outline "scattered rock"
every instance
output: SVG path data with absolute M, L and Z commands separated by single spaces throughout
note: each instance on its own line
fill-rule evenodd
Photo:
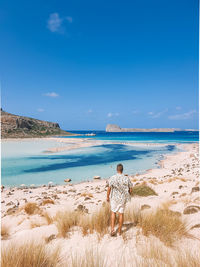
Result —
M 68 178 L 63 181 L 65 182 L 71 182 L 71 180 L 72 179 Z
M 14 204 L 11 200 L 10 202 L 5 205 L 7 206 L 14 205 Z
M 198 228 L 200 228 L 200 224 L 197 224 L 193 226 L 192 225 L 191 229 Z
M 79 211 L 83 211 L 85 208 L 85 206 L 84 206 L 80 204 L 80 205 L 77 206 L 77 210 Z
M 62 194 L 67 194 L 67 190 L 66 190 L 62 192 L 64 193 Z
M 46 243 L 48 243 L 54 239 L 56 239 L 56 235 L 54 234 L 50 235 L 49 237 L 45 238 Z
M 200 190 L 199 186 L 195 186 L 194 188 L 193 186 L 191 193 L 200 191 Z
M 200 211 L 200 207 L 198 206 L 193 205 L 186 207 L 183 212 L 183 214 L 189 214 L 198 213 L 196 212 Z
M 8 209 L 7 211 L 7 215 L 11 215 L 15 213 L 17 211 L 17 207 L 15 206 L 13 207 Z
M 150 205 L 145 204 L 141 206 L 141 210 L 148 209 L 152 208 L 151 207 Z
M 171 195 L 173 196 L 174 195 L 178 194 L 178 192 L 173 192 Z
M 85 200 L 86 201 L 92 199 L 89 197 L 85 197 L 84 201 Z
M 52 187 L 53 186 L 53 182 L 51 181 L 49 182 L 48 183 L 48 188 Z
M 61 199 L 55 194 L 51 196 L 53 197 L 51 198 L 57 199 Z
M 1 186 L 1 191 L 2 193 L 5 187 L 2 185 Z
M 25 184 L 21 184 L 20 187 L 22 189 L 27 189 L 28 188 Z
M 74 189 L 70 189 L 69 192 L 71 192 L 75 193 L 77 191 Z
M 78 211 L 88 213 L 88 209 L 86 208 L 84 207 L 86 206 L 84 206 L 80 204 L 79 204 L 75 210 L 76 211 Z
M 183 188 L 182 184 L 181 186 L 180 184 L 179 189 Z
M 94 176 L 93 179 L 101 179 L 101 177 L 99 176 Z

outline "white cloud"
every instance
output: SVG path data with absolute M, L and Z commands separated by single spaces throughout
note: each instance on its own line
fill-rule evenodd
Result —
M 38 108 L 37 111 L 40 112 L 44 112 L 44 109 L 40 108 Z
M 52 13 L 52 15 L 51 13 L 47 22 L 47 25 L 48 29 L 52 32 L 56 32 L 60 31 L 61 26 L 63 21 L 63 19 L 61 19 L 58 13 Z
M 108 118 L 115 117 L 119 116 L 119 113 L 113 113 L 109 112 L 107 115 Z
M 182 109 L 179 105 L 178 107 L 177 105 L 176 110 L 181 110 Z
M 53 92 L 47 92 L 49 93 L 45 93 L 44 95 L 49 97 L 53 97 L 54 98 L 59 96 L 57 93 Z
M 93 111 L 94 110 L 90 109 L 86 112 L 88 113 L 92 113 Z
M 49 15 L 49 19 L 47 21 L 47 28 L 52 32 L 64 33 L 64 29 L 63 25 L 66 20 L 68 23 L 72 23 L 73 21 L 72 17 L 71 16 L 63 17 L 59 17 L 61 16 L 57 13 L 53 13 Z
M 149 114 L 152 119 L 159 118 L 165 113 L 169 110 L 167 109 L 164 110 L 159 112 L 151 112 L 153 111 L 149 112 L 148 111 L 148 116 Z
M 138 114 L 140 112 L 137 110 L 133 110 L 132 113 L 134 114 Z
M 195 115 L 196 111 L 197 110 L 192 110 L 181 114 L 171 115 L 167 117 L 171 120 L 180 120 L 191 119 L 194 113 Z

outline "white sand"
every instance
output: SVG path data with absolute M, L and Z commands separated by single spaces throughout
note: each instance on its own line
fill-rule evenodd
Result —
M 35 202 L 40 205 L 43 199 L 48 197 L 55 200 L 55 205 L 49 204 L 44 206 L 40 206 L 42 210 L 47 211 L 51 216 L 55 215 L 58 210 L 73 210 L 80 204 L 85 206 L 89 213 L 91 213 L 103 204 L 106 199 L 106 180 L 95 180 L 92 182 L 87 182 L 76 184 L 67 184 L 49 188 L 45 187 L 26 189 L 8 188 L 4 190 L 1 197 L 2 217 L 2 224 L 9 226 L 10 234 L 8 240 L 2 240 L 2 244 L 4 245 L 11 241 L 20 242 L 27 239 L 43 239 L 53 234 L 57 235 L 57 228 L 55 224 L 47 225 L 45 219 L 38 215 L 33 215 L 29 216 L 22 210 L 17 212 L 13 215 L 7 215 L 7 210 L 18 205 L 19 209 L 24 206 L 25 202 Z M 159 196 L 139 197 L 132 198 L 132 202 L 140 208 L 144 204 L 149 204 L 152 210 L 163 203 L 171 200 L 175 200 L 171 207 L 172 210 L 181 212 L 184 219 L 187 220 L 190 234 L 196 238 L 186 238 L 176 241 L 178 247 L 185 247 L 194 249 L 200 246 L 200 241 L 196 237 L 200 236 L 200 227 L 190 229 L 195 225 L 200 224 L 200 210 L 196 213 L 184 215 L 183 210 L 190 205 L 195 205 L 200 207 L 200 191 L 192 192 L 192 188 L 199 187 L 199 165 L 198 144 L 178 145 L 187 151 L 167 156 L 160 163 L 161 168 L 149 170 L 143 175 L 130 176 L 134 185 L 146 181 L 156 192 Z M 126 256 L 126 262 L 132 252 L 136 258 L 140 258 L 137 248 L 146 239 L 137 227 L 132 227 L 126 233 L 126 238 L 125 242 L 121 236 L 113 238 L 106 234 L 99 242 L 95 234 L 89 235 L 84 238 L 78 229 L 73 231 L 68 239 L 57 238 L 51 242 L 52 246 L 56 244 L 62 244 L 62 252 L 66 259 L 72 253 L 82 253 L 84 247 L 97 247 L 101 252 L 109 257 L 108 266 L 117 266 L 117 262 L 121 260 L 122 255 Z M 37 222 L 43 226 L 32 228 L 30 226 Z M 82 193 L 91 193 L 92 197 L 81 196 Z M 82 140 L 78 145 L 83 145 Z

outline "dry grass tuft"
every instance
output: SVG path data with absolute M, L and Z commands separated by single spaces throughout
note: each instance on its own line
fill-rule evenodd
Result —
M 80 197 L 81 196 L 82 197 L 88 197 L 93 198 L 93 194 L 92 193 L 85 192 L 81 193 Z
M 40 227 L 46 225 L 44 222 L 31 221 L 30 224 L 31 228 L 35 228 Z
M 1 235 L 2 239 L 4 239 L 8 238 L 10 230 L 10 229 L 6 224 L 2 224 L 1 222 Z
M 144 197 L 152 195 L 157 195 L 157 193 L 150 187 L 145 184 L 141 184 L 141 185 L 134 186 L 132 192 L 132 196 L 142 196 Z
M 159 183 L 154 179 L 150 179 L 148 182 L 154 185 L 157 185 Z
M 44 216 L 46 220 L 48 225 L 52 224 L 53 222 L 53 218 L 46 212 L 45 212 L 42 214 L 43 218 Z
M 97 232 L 101 238 L 104 234 L 108 233 L 108 228 L 110 224 L 110 208 L 108 203 L 104 203 L 100 209 L 99 209 L 91 215 L 83 215 L 81 219 L 80 218 L 79 226 L 81 227 L 83 235 L 87 235 L 89 233 Z
M 141 219 L 141 211 L 139 207 L 134 205 L 130 205 L 128 206 L 127 207 L 125 211 L 124 218 L 125 221 L 133 222 L 136 226 L 138 224 Z
M 24 209 L 27 214 L 30 215 L 38 213 L 40 211 L 39 207 L 36 203 L 30 202 L 29 202 L 25 204 Z
M 89 249 L 86 249 L 84 252 L 83 256 L 80 257 L 80 254 L 71 255 L 71 263 L 67 266 L 76 267 L 106 267 L 107 265 L 107 261 L 104 256 L 98 249 L 98 248 L 95 249 L 93 248 Z
M 177 180 L 184 182 L 188 181 L 187 180 L 186 178 L 182 177 L 171 177 L 173 178 L 169 178 L 165 181 L 169 183 L 170 183 Z
M 54 218 L 53 219 L 56 223 L 58 229 L 59 235 L 59 236 L 66 237 L 68 236 L 69 232 L 72 228 L 76 226 L 81 228 L 83 236 L 84 235 L 90 234 L 96 232 L 100 235 L 98 236 L 102 236 L 107 233 L 108 233 L 108 228 L 110 224 L 110 208 L 108 203 L 104 203 L 102 207 L 92 214 L 91 215 L 87 214 L 77 211 L 72 211 L 58 212 Z
M 80 212 L 76 211 L 67 211 L 61 212 L 59 211 L 53 219 L 56 223 L 56 225 L 58 229 L 58 236 L 64 237 L 68 236 L 69 232 L 72 227 L 77 226 L 81 216 Z
M 176 252 L 175 257 L 174 256 L 177 266 L 178 267 L 196 267 L 200 266 L 200 251 L 192 251 L 188 249 L 189 250 L 180 250 Z
M 42 205 L 53 204 L 55 204 L 54 200 L 50 199 L 44 199 L 42 203 Z
M 44 267 L 54 267 L 58 266 L 59 260 L 59 255 L 60 253 L 59 248 L 55 248 L 55 249 L 50 251 L 47 247 L 44 242 L 35 242 L 31 241 L 33 242 L 27 242 L 19 244 L 12 242 L 6 246 L 2 247 L 1 267 L 21 267 L 25 266 Z
M 143 234 L 147 236 L 151 234 L 157 237 L 168 246 L 171 246 L 174 241 L 178 238 L 180 238 L 187 235 L 187 228 L 185 222 L 182 221 L 181 218 L 180 214 L 171 210 L 167 209 L 158 208 L 154 213 L 148 213 L 142 214 L 141 219 L 139 222 L 140 227 L 141 226 Z

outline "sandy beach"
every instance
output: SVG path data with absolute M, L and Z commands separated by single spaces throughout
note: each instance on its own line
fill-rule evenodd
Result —
M 164 266 L 181 266 L 174 262 L 180 251 L 185 252 L 192 250 L 194 257 L 199 257 L 198 250 L 200 246 L 200 211 L 199 164 L 198 143 L 191 144 L 182 144 L 178 145 L 184 152 L 168 155 L 160 163 L 160 168 L 148 170 L 143 174 L 129 175 L 134 187 L 141 186 L 148 186 L 157 194 L 145 196 L 134 195 L 131 200 L 127 205 L 127 211 L 133 210 L 145 214 L 153 213 L 159 208 L 164 207 L 179 214 L 181 219 L 186 223 L 187 229 L 187 235 L 175 238 L 171 247 L 161 240 L 163 239 L 153 234 L 145 234 L 141 227 L 135 222 L 128 220 L 125 213 L 125 221 L 122 236 L 110 237 L 109 232 L 109 226 L 105 233 L 99 236 L 98 231 L 85 234 L 77 224 L 71 227 L 66 236 L 61 234 L 58 219 L 58 212 L 62 213 L 79 212 L 81 221 L 82 216 L 91 216 L 97 212 L 102 206 L 105 206 L 107 185 L 106 180 L 97 179 L 90 182 L 84 182 L 76 184 L 66 183 L 65 185 L 22 188 L 5 188 L 2 193 L 1 197 L 2 221 L 2 245 L 4 249 L 14 244 L 19 246 L 25 243 L 34 241 L 43 242 L 48 249 L 52 250 L 59 246 L 61 249 L 59 255 L 58 266 L 86 266 L 77 264 L 80 260 L 84 261 L 87 257 L 92 255 L 101 262 L 103 259 L 104 263 L 95 266 Z M 167 255 L 171 255 L 167 259 L 159 253 L 153 256 L 151 251 L 152 247 L 158 248 Z M 28 203 L 36 203 L 32 211 L 27 209 Z M 76 146 L 83 145 L 81 139 Z

